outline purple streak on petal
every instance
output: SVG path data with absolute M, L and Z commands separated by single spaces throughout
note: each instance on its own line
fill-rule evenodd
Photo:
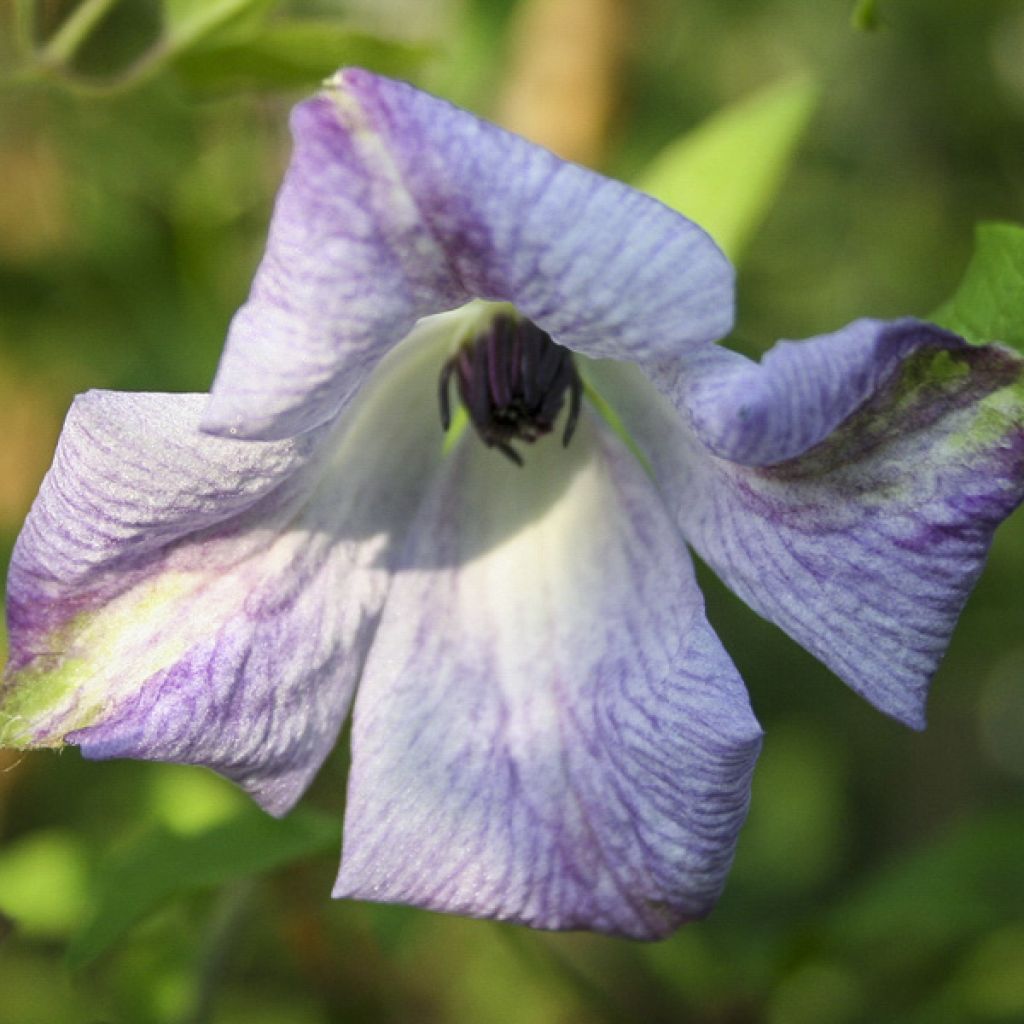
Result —
M 357 701 L 343 859 L 336 894 L 514 921 L 552 929 L 586 928 L 643 938 L 656 938 L 710 909 L 721 889 L 744 813 L 761 734 L 735 670 L 708 625 L 685 548 L 638 463 L 586 416 L 568 451 L 548 443 L 532 447 L 525 468 L 510 466 L 473 441 L 453 453 L 417 517 L 365 670 Z
M 269 572 L 259 561 L 236 570 L 246 596 L 225 621 L 219 622 L 175 664 L 148 679 L 140 690 L 107 709 L 99 723 L 66 735 L 89 758 L 126 757 L 204 765 L 241 784 L 268 812 L 282 815 L 296 802 L 332 748 L 348 709 L 386 590 L 386 574 L 364 562 L 373 548 L 330 542 L 326 536 L 309 533 L 293 542 L 293 560 Z M 193 606 L 183 601 L 177 616 L 209 615 L 209 609 L 198 599 Z
M 240 783 L 271 812 L 282 813 L 294 802 L 328 753 L 348 708 L 388 587 L 392 562 L 425 484 L 442 456 L 432 389 L 422 384 L 436 375 L 451 329 L 435 317 L 393 354 L 331 432 L 290 442 L 243 442 L 211 438 L 196 429 L 201 396 L 93 394 L 77 402 L 59 446 L 58 458 L 17 547 L 11 578 L 13 662 L 0 695 L 9 708 L 33 707 L 31 722 L 18 715 L 20 745 L 78 743 L 89 757 L 127 756 L 207 765 Z M 49 677 L 69 682 L 49 699 L 34 699 Z
M 330 419 L 355 391 L 382 354 L 406 334 L 418 316 L 451 308 L 475 297 L 509 301 L 565 345 L 595 354 L 640 360 L 659 359 L 722 337 L 732 321 L 732 269 L 705 232 L 649 197 L 576 166 L 410 86 L 354 69 L 337 76 L 326 94 L 296 107 L 293 117 L 295 152 L 275 208 L 267 249 L 248 300 L 235 317 L 203 424 L 210 432 L 261 438 L 287 437 Z
M 564 345 L 592 354 L 644 362 L 715 341 L 732 326 L 732 267 L 703 230 L 644 194 L 559 159 L 554 155 L 409 86 L 351 68 L 340 75 L 342 86 L 358 99 L 371 123 L 386 141 L 418 207 L 467 293 L 510 302 Z
M 233 320 L 203 425 L 213 433 L 285 438 L 332 418 L 382 357 L 411 330 L 416 318 L 462 304 L 468 297 L 453 281 L 438 247 L 402 191 L 401 182 L 387 180 L 386 156 L 376 153 L 371 136 L 353 113 L 346 118 L 329 97 L 321 96 L 296 106 L 292 116 L 293 156 L 275 206 L 267 247 L 248 300 Z
M 881 710 L 912 726 L 923 727 L 926 692 L 964 604 L 982 568 L 995 529 L 1024 497 L 1024 432 L 1020 358 L 999 346 L 970 347 L 942 332 L 916 324 L 868 325 L 862 322 L 834 336 L 788 345 L 778 357 L 766 360 L 765 378 L 775 378 L 778 409 L 761 401 L 773 386 L 759 390 L 758 431 L 720 413 L 714 432 L 703 419 L 703 433 L 745 460 L 766 460 L 804 446 L 822 430 L 833 431 L 799 457 L 756 468 L 718 458 L 684 429 L 675 432 L 682 470 L 668 483 L 684 534 L 738 596 L 790 634 Z M 845 393 L 836 367 L 858 366 L 871 350 L 863 333 L 873 329 L 879 369 L 863 365 Z M 855 408 L 840 425 L 831 424 L 836 408 Z M 836 349 L 842 342 L 851 348 L 848 357 Z M 873 376 L 876 390 L 864 393 Z
M 268 501 L 287 500 L 288 483 L 311 458 L 318 439 L 312 435 L 286 441 L 252 445 L 198 434 L 199 418 L 205 395 L 130 394 L 94 391 L 78 397 L 70 409 L 53 463 L 17 541 L 8 578 L 8 619 L 10 635 L 10 668 L 16 669 L 32 658 L 50 633 L 80 613 L 98 608 L 129 588 L 157 554 L 188 535 L 199 533 Z
M 855 321 L 835 333 L 803 341 L 779 341 L 758 364 L 721 348 L 704 351 L 675 367 L 676 386 L 667 390 L 706 446 L 719 457 L 748 465 L 768 465 L 798 456 L 825 438 L 898 372 L 907 358 L 922 348 L 962 352 L 966 345 L 957 335 L 921 321 L 908 318 L 890 322 L 866 319 Z
M 329 543 L 327 533 L 303 532 L 296 524 L 315 465 L 316 438 L 310 434 L 295 442 L 250 443 L 208 438 L 197 431 L 203 396 L 89 394 L 77 400 L 65 427 L 54 464 L 17 545 L 9 580 L 9 620 L 12 654 L 4 690 L 43 684 L 34 673 L 86 658 L 101 668 L 103 655 L 88 643 L 109 645 L 108 683 L 84 675 L 79 690 L 41 713 L 31 725 L 39 743 L 73 742 L 89 757 L 127 756 L 207 765 L 245 786 L 270 812 L 282 813 L 295 801 L 330 750 L 345 713 L 386 589 L 386 573 L 355 564 L 362 547 Z M 117 620 L 130 633 L 80 640 L 80 630 L 120 597 L 149 593 L 145 585 L 186 572 L 201 577 L 154 620 Z M 136 678 L 151 652 L 185 634 L 184 653 L 156 676 Z

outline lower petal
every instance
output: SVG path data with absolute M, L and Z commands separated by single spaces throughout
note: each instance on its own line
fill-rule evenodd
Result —
M 568 451 L 549 440 L 528 449 L 522 470 L 468 437 L 451 456 L 415 521 L 361 683 L 356 709 L 344 855 L 335 895 L 395 902 L 555 929 L 584 928 L 650 939 L 710 910 L 722 887 L 745 811 L 760 734 L 741 681 L 708 624 L 684 546 L 638 461 L 594 419 L 585 417 Z

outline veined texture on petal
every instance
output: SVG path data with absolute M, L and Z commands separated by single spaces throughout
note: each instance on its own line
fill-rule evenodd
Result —
M 745 810 L 761 734 L 740 679 L 707 623 L 686 549 L 639 463 L 594 417 L 585 416 L 568 451 L 546 441 L 529 449 L 526 467 L 518 470 L 468 438 L 451 456 L 415 519 L 365 671 L 356 704 L 343 859 L 336 894 L 507 920 L 553 929 L 585 928 L 642 938 L 655 938 L 708 911 L 721 890 Z
M 733 269 L 702 229 L 641 192 L 559 159 L 549 152 L 405 84 L 351 68 L 336 75 L 323 95 L 299 105 L 293 114 L 294 155 L 277 201 L 266 252 L 248 300 L 233 322 L 203 427 L 215 433 L 260 438 L 284 438 L 329 420 L 349 398 L 382 355 L 408 331 L 417 317 L 446 310 L 475 298 L 511 302 L 562 345 L 596 355 L 655 362 L 718 339 L 730 330 L 733 311 Z
M 616 396 L 649 446 L 651 460 L 686 537 L 730 587 L 758 612 L 776 623 L 881 710 L 916 728 L 923 726 L 926 691 L 968 595 L 981 570 L 995 529 L 1024 497 L 1024 362 L 1007 348 L 970 346 L 947 332 L 916 321 L 862 321 L 830 336 L 782 345 L 758 365 L 734 356 L 708 357 L 709 375 L 681 381 L 692 428 L 679 422 L 637 374 L 618 377 L 633 389 Z
M 908 318 L 890 322 L 867 319 L 857 320 L 837 332 L 805 341 L 779 341 L 758 364 L 721 347 L 694 355 L 693 361 L 681 360 L 680 386 L 677 404 L 702 441 L 716 456 L 748 465 L 770 465 L 801 455 L 828 435 L 904 369 L 904 361 L 923 349 L 937 354 L 928 373 L 942 375 L 942 366 L 962 375 L 968 371 L 958 360 L 965 343 L 959 336 L 922 321 Z M 938 353 L 949 351 L 948 360 Z
M 91 394 L 79 400 L 68 419 L 56 460 L 16 547 L 8 583 L 12 660 L 0 694 L 0 741 L 17 746 L 79 745 L 88 757 L 128 756 L 208 765 L 242 784 L 269 810 L 282 813 L 294 802 L 330 750 L 347 710 L 385 596 L 396 544 L 441 453 L 429 380 L 447 346 L 450 327 L 438 317 L 405 343 L 336 428 L 285 442 L 243 442 L 205 436 L 197 430 L 203 396 Z

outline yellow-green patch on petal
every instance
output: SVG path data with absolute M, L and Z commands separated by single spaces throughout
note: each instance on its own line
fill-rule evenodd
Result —
M 66 733 L 92 725 L 104 712 L 140 688 L 150 677 L 178 661 L 188 649 L 209 632 L 211 621 L 218 621 L 244 598 L 236 582 L 200 572 L 167 572 L 149 580 L 95 611 L 81 613 L 52 635 L 46 650 L 6 680 L 0 699 L 0 746 L 23 747 L 61 746 Z

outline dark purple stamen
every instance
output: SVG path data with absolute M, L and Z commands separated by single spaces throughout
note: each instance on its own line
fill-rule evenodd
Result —
M 551 430 L 569 392 L 569 410 L 563 433 L 563 447 L 568 445 L 576 428 L 581 408 L 583 386 L 570 351 L 554 342 L 549 335 L 528 320 L 501 315 L 494 318 L 487 330 L 463 346 L 442 367 L 439 380 L 439 399 L 442 427 L 446 432 L 451 424 L 450 384 L 454 375 L 460 398 L 478 435 L 488 447 L 495 447 L 517 465 L 523 465 L 523 459 L 510 442 L 516 440 L 532 443 Z

